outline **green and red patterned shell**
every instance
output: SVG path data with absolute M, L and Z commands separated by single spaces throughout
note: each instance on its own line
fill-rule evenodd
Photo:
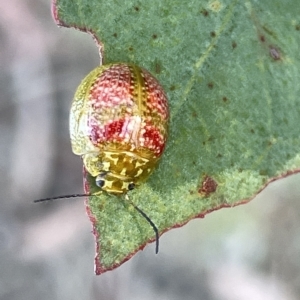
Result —
M 116 194 L 123 194 L 145 181 L 155 168 L 165 148 L 167 136 L 169 115 L 168 104 L 166 95 L 158 81 L 147 71 L 135 65 L 122 63 L 99 66 L 88 74 L 78 87 L 72 104 L 70 116 L 70 135 L 73 153 L 82 156 L 85 168 L 95 179 L 97 185 L 106 192 Z

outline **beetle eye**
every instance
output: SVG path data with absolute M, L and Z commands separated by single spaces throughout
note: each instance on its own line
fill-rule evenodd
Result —
M 108 174 L 108 171 L 104 171 L 97 176 L 95 181 L 97 186 L 101 188 L 105 185 L 105 181 L 104 177 Z
M 96 185 L 101 188 L 104 186 L 105 182 L 105 181 L 102 177 L 98 177 L 97 179 L 96 177 Z
M 128 188 L 128 190 L 133 190 L 135 188 L 135 184 L 133 183 L 129 183 Z

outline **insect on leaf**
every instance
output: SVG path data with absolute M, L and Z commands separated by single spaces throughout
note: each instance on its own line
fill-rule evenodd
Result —
M 141 0 L 136 2 L 119 0 L 114 1 L 58 0 L 53 3 L 53 14 L 57 24 L 67 27 L 73 27 L 92 34 L 97 42 L 104 64 L 122 62 L 136 65 L 146 69 L 158 79 L 169 100 L 170 116 L 168 141 L 160 162 L 149 179 L 127 193 L 131 202 L 144 211 L 158 228 L 160 235 L 172 228 L 184 225 L 193 218 L 202 217 L 207 213 L 223 207 L 232 207 L 249 201 L 272 181 L 299 172 L 300 161 L 299 150 L 300 89 L 299 80 L 300 61 L 299 56 L 299 17 L 297 13 L 298 2 L 274 0 L 271 6 L 268 1 L 231 1 Z M 86 200 L 87 210 L 93 225 L 97 245 L 96 268 L 97 274 L 113 269 L 127 260 L 148 243 L 155 240 L 155 235 L 150 225 L 123 196 L 106 193 L 99 194 L 100 188 L 96 184 L 95 177 L 84 171 L 85 190 L 93 195 Z

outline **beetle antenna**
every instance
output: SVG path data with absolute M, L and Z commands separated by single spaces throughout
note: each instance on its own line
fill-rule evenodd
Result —
M 156 244 L 155 253 L 157 254 L 159 250 L 159 234 L 158 230 L 156 226 L 153 222 L 144 211 L 143 211 L 134 204 L 133 203 L 129 198 L 127 194 L 125 197 L 127 201 L 129 201 L 132 206 L 146 219 L 153 229 L 155 233 L 156 240 Z
M 127 197 L 125 197 L 127 201 L 129 201 L 132 206 L 144 217 L 151 226 L 153 229 L 155 233 L 156 243 L 155 253 L 157 254 L 159 250 L 159 234 L 158 230 L 156 226 L 146 213 L 139 208 L 131 202 L 129 198 L 126 194 Z M 71 198 L 85 197 L 92 196 L 92 194 L 71 194 L 69 195 L 64 195 L 53 197 L 39 199 L 32 201 L 35 203 L 64 199 Z
M 38 199 L 33 201 L 35 203 L 49 201 L 57 200 L 62 199 L 70 198 L 87 197 L 92 195 L 90 194 L 72 194 L 70 195 L 63 195 L 54 197 Z

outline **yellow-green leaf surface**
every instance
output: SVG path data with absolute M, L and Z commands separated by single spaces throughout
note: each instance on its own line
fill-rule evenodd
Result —
M 158 78 L 169 98 L 171 118 L 168 144 L 160 165 L 146 183 L 128 194 L 131 201 L 146 213 L 159 228 L 160 234 L 171 228 L 180 226 L 196 217 L 202 217 L 208 212 L 220 208 L 245 203 L 252 198 L 271 181 L 299 171 L 300 161 L 299 148 L 300 86 L 299 82 L 300 58 L 300 8 L 298 0 L 231 1 L 177 0 L 116 0 L 112 1 L 96 0 L 58 0 L 53 6 L 55 21 L 61 25 L 93 33 L 98 41 L 104 63 L 119 62 L 134 63 L 147 69 Z M 137 251 L 154 239 L 154 233 L 148 222 L 123 198 L 110 195 L 98 194 L 87 199 L 87 210 L 92 221 L 97 242 L 96 274 L 113 269 L 127 260 Z M 99 192 L 92 178 L 86 173 L 85 188 L 93 193 Z

